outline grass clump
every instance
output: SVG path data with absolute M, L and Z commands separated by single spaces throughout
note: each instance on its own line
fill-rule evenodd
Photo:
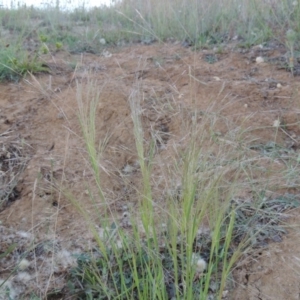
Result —
M 42 62 L 37 61 L 37 59 L 31 59 L 28 54 L 22 55 L 18 57 L 14 57 L 6 56 L 4 53 L 4 57 L 1 61 L 1 54 L 0 57 L 1 62 L 2 60 L 2 64 L 0 67 L 0 81 L 17 81 L 22 77 L 28 73 L 35 73 L 48 72 L 48 68 L 44 66 Z
M 7 44 L 0 50 L 0 81 L 17 81 L 28 73 L 35 73 L 48 72 L 48 69 L 44 63 L 40 59 L 39 53 L 31 54 L 24 50 L 22 50 L 20 46 Z M 46 45 L 41 45 L 40 49 L 41 53 L 47 54 L 48 52 Z
M 180 214 L 172 210 L 167 220 L 167 224 L 154 225 L 152 220 L 147 219 L 142 207 L 138 209 L 145 216 L 142 223 L 132 219 L 130 227 L 131 234 L 121 228 L 118 224 L 112 223 L 110 227 L 105 229 L 105 233 L 101 240 L 97 238 L 100 243 L 99 248 L 92 253 L 81 254 L 77 258 L 77 267 L 71 271 L 70 284 L 71 290 L 81 299 L 171 299 L 175 297 L 181 299 L 206 299 L 211 291 L 211 284 L 215 286 L 214 294 L 220 298 L 225 287 L 227 278 L 235 261 L 241 254 L 239 246 L 234 247 L 231 242 L 235 217 L 234 210 L 229 214 L 225 214 L 225 209 L 212 212 L 216 218 L 213 231 L 199 232 L 199 224 L 202 220 L 201 212 L 197 211 L 198 218 L 191 213 L 189 219 L 184 219 L 184 213 Z M 192 204 L 187 202 L 191 208 L 195 206 L 194 199 Z M 145 233 L 141 239 L 141 229 Z M 208 201 L 212 198 L 198 200 Z M 145 229 L 143 222 L 147 225 L 147 231 Z M 211 196 L 217 196 L 212 191 Z M 190 209 L 185 206 L 186 212 Z
M 142 181 L 137 191 L 138 199 L 134 209 L 127 209 L 120 218 L 116 217 L 103 190 L 101 161 L 109 142 L 109 136 L 99 142 L 97 132 L 97 112 L 101 91 L 97 82 L 88 81 L 77 85 L 77 96 L 79 108 L 79 118 L 90 166 L 94 176 L 93 183 L 86 183 L 90 200 L 97 211 L 96 222 L 88 209 L 69 192 L 65 193 L 85 219 L 96 243 L 95 248 L 77 255 L 77 266 L 71 270 L 69 280 L 70 293 L 81 299 L 205 299 L 209 297 L 222 300 L 223 292 L 232 288 L 231 276 L 236 262 L 252 248 L 263 247 L 270 241 L 279 242 L 284 231 L 281 214 L 285 210 L 299 207 L 299 201 L 291 195 L 275 197 L 266 196 L 266 191 L 272 190 L 272 180 L 279 177 L 268 169 L 264 179 L 258 184 L 255 172 L 260 169 L 261 157 L 264 153 L 258 153 L 258 157 L 254 156 L 253 147 L 243 145 L 243 137 L 246 132 L 236 126 L 227 136 L 220 138 L 214 134 L 214 124 L 220 116 L 209 111 L 201 111 L 201 123 L 197 122 L 197 112 L 192 112 L 192 117 L 183 123 L 185 147 L 176 149 L 173 163 L 169 166 L 167 161 L 160 168 L 168 170 L 168 177 L 164 179 L 167 186 L 173 186 L 166 192 L 162 190 L 159 198 L 155 190 L 155 170 L 158 166 L 155 133 L 145 135 L 141 114 L 144 108 L 140 102 L 142 98 L 139 88 L 131 93 L 129 103 L 131 108 L 132 126 L 139 165 L 138 172 Z M 239 191 L 253 187 L 255 197 L 249 202 L 239 199 Z M 177 188 L 170 184 L 180 178 Z M 270 160 L 276 160 L 277 156 L 266 156 Z M 238 142 L 230 141 L 236 137 Z
M 79 117 L 90 163 L 97 188 L 96 196 L 89 192 L 92 203 L 97 197 L 101 202 L 101 213 L 99 211 L 100 231 L 85 208 L 70 192 L 65 193 L 86 219 L 97 245 L 94 250 L 77 256 L 77 267 L 70 272 L 69 288 L 80 299 L 206 299 L 211 294 L 220 299 L 225 288 L 228 284 L 227 280 L 234 264 L 240 256 L 248 243 L 246 234 L 236 243 L 234 242 L 236 217 L 236 208 L 230 204 L 235 192 L 235 183 L 227 186 L 224 172 L 212 173 L 206 168 L 211 168 L 201 146 L 204 140 L 204 132 L 195 126 L 187 137 L 189 146 L 182 152 L 177 167 L 181 174 L 181 186 L 179 195 L 167 196 L 164 203 L 156 203 L 153 197 L 152 182 L 152 169 L 155 158 L 155 148 L 153 140 L 147 142 L 144 137 L 143 126 L 140 118 L 139 93 L 133 93 L 130 99 L 134 133 L 142 183 L 141 189 L 138 191 L 139 201 L 135 210 L 124 213 L 120 222 L 115 219 L 109 223 L 113 216 L 101 184 L 101 174 L 99 165 L 106 143 L 98 145 L 96 134 L 96 109 L 100 93 L 97 83 L 89 82 L 84 90 L 82 85 L 78 85 Z M 203 176 L 207 172 L 213 176 Z

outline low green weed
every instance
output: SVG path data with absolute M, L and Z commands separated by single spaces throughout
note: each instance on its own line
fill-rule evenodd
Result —
M 28 73 L 35 73 L 48 72 L 48 68 L 45 66 L 43 64 L 40 60 L 37 55 L 32 56 L 29 54 L 20 50 L 13 49 L 5 48 L 0 51 L 0 81 L 18 81 L 22 77 Z

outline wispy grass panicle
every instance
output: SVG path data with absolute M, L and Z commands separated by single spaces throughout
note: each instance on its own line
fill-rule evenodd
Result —
M 105 198 L 102 189 L 100 172 L 101 170 L 101 164 L 100 160 L 107 141 L 106 139 L 97 143 L 96 121 L 97 111 L 101 90 L 99 87 L 97 82 L 90 82 L 84 86 L 81 84 L 77 83 L 77 100 L 79 112 L 79 119 L 82 131 L 85 144 L 86 144 L 88 155 L 97 185 L 99 194 L 101 200 L 105 203 Z
M 155 228 L 154 209 L 154 205 L 152 197 L 151 180 L 151 170 L 152 162 L 154 151 L 153 141 L 151 141 L 147 148 L 149 149 L 148 156 L 144 146 L 145 140 L 143 130 L 143 126 L 141 122 L 141 107 L 140 102 L 143 96 L 139 91 L 133 91 L 129 99 L 132 116 L 133 123 L 134 127 L 134 134 L 137 152 L 138 154 L 138 159 L 140 166 L 143 184 L 143 190 L 141 196 L 140 208 L 141 212 L 141 217 L 145 231 L 149 238 L 152 234 L 155 239 Z

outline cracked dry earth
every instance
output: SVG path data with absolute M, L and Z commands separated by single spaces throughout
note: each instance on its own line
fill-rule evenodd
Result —
M 66 283 L 66 272 L 75 262 L 72 255 L 90 249 L 94 242 L 84 221 L 70 202 L 50 184 L 53 180 L 68 187 L 88 211 L 93 219 L 97 220 L 94 204 L 90 201 L 85 182 L 89 182 L 92 190 L 94 180 L 89 166 L 78 119 L 78 98 L 82 94 L 85 102 L 91 96 L 89 88 L 93 84 L 99 93 L 99 101 L 96 112 L 96 140 L 107 141 L 101 161 L 102 184 L 110 208 L 117 218 L 125 211 L 134 208 L 138 200 L 137 191 L 141 185 L 140 172 L 138 168 L 129 100 L 136 97 L 141 103 L 141 116 L 146 140 L 152 136 L 156 137 L 157 150 L 154 159 L 152 186 L 156 201 L 163 201 L 163 194 L 174 185 L 167 186 L 163 180 L 176 155 L 176 147 L 185 148 L 185 126 L 195 110 L 218 115 L 213 121 L 214 133 L 219 137 L 227 137 L 238 128 L 250 129 L 248 138 L 262 144 L 273 141 L 276 132 L 276 143 L 297 153 L 300 140 L 299 116 L 300 110 L 299 77 L 293 76 L 277 64 L 286 53 L 285 49 L 275 45 L 244 50 L 234 46 L 225 46 L 221 53 L 209 49 L 196 52 L 176 44 L 154 45 L 134 45 L 117 49 L 107 49 L 104 55 L 56 53 L 51 59 L 44 57 L 51 70 L 50 74 L 29 75 L 18 83 L 1 83 L 0 88 L 0 119 L 1 199 L 6 199 L 0 213 L 0 254 L 16 243 L 16 249 L 8 257 L 0 259 L 0 280 L 5 280 L 14 266 L 19 263 L 19 269 L 5 284 L 10 290 L 12 299 L 29 299 L 33 294 L 42 297 L 54 291 L 63 291 Z M 281 242 L 271 243 L 240 262 L 233 274 L 235 284 L 226 299 L 300 299 L 300 236 L 297 226 L 300 222 L 299 211 L 295 208 L 287 222 L 291 226 Z M 299 179 L 295 177 L 295 185 L 288 192 L 298 195 L 297 186 Z M 242 190 L 241 197 L 251 199 L 251 190 Z M 283 130 L 274 130 L 274 121 L 285 125 Z M 284 166 L 279 159 L 273 167 L 279 172 Z M 267 58 L 264 63 L 255 63 L 258 56 Z M 96 209 L 101 210 L 101 204 L 96 200 Z M 6 299 L 4 295 L 0 295 L 0 299 Z

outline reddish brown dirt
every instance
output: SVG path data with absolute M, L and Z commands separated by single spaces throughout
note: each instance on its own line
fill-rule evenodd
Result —
M 280 299 L 299 299 L 300 289 L 299 281 L 300 269 L 299 246 L 300 239 L 299 230 L 299 208 L 293 214 L 293 219 L 292 217 L 289 223 L 296 227 L 289 228 L 289 234 L 284 239 L 282 243 L 276 243 L 271 245 L 266 249 L 257 251 L 256 254 L 251 256 L 251 261 L 247 261 L 239 267 L 236 276 L 237 282 L 235 291 L 233 294 L 233 299 L 263 299 L 267 300 Z
M 25 248 L 32 243 L 48 240 L 54 241 L 51 247 L 59 247 L 56 263 L 41 256 L 44 265 L 37 268 L 29 267 L 31 279 L 25 280 L 15 278 L 16 283 L 22 281 L 16 293 L 24 292 L 31 288 L 39 295 L 45 295 L 46 289 L 63 286 L 63 269 L 74 263 L 63 250 L 67 249 L 73 253 L 89 248 L 92 238 L 83 220 L 68 199 L 49 185 L 49 180 L 64 184 L 74 194 L 77 201 L 86 207 L 93 218 L 101 217 L 101 202 L 96 199 L 96 204 L 99 214 L 92 214 L 96 206 L 89 200 L 87 182 L 92 190 L 95 186 L 78 119 L 78 91 L 82 90 L 85 103 L 89 100 L 88 87 L 93 83 L 100 96 L 96 112 L 96 129 L 97 143 L 108 137 L 100 166 L 102 171 L 101 180 L 105 195 L 115 216 L 125 210 L 134 208 L 138 200 L 137 190 L 141 184 L 141 177 L 137 165 L 137 156 L 129 100 L 141 102 L 141 114 L 146 140 L 154 133 L 157 141 L 157 151 L 155 156 L 152 182 L 155 199 L 159 204 L 164 193 L 175 188 L 177 183 L 167 181 L 168 173 L 172 171 L 178 150 L 187 147 L 185 137 L 194 112 L 198 112 L 197 122 L 201 123 L 203 114 L 210 115 L 210 123 L 203 127 L 206 134 L 215 135 L 228 140 L 231 135 L 236 143 L 239 133 L 245 144 L 275 142 L 288 148 L 297 149 L 300 138 L 299 117 L 299 79 L 271 62 L 257 64 L 254 59 L 258 56 L 274 58 L 284 55 L 285 50 L 279 47 L 264 51 L 259 48 L 243 51 L 233 47 L 226 48 L 220 53 L 210 50 L 194 52 L 179 45 L 169 45 L 134 46 L 118 49 L 109 49 L 113 56 L 105 55 L 99 56 L 88 54 L 77 56 L 58 53 L 47 61 L 52 73 L 27 77 L 19 83 L 0 84 L 0 133 L 9 132 L 2 142 L 7 144 L 13 141 L 22 141 L 29 160 L 17 186 L 20 197 L 5 207 L 0 214 L 2 238 L 0 245 L 4 250 L 15 241 Z M 292 233 L 281 243 L 269 246 L 251 267 L 244 268 L 246 275 L 238 278 L 234 299 L 299 299 L 299 268 L 292 268 L 293 257 L 298 262 L 299 235 Z M 4 263 L 0 274 L 6 274 L 18 257 L 14 257 Z M 275 130 L 273 124 L 277 120 L 286 125 L 283 130 Z M 279 159 L 273 169 L 279 173 L 285 166 Z M 240 191 L 241 196 L 252 192 L 246 189 Z M 263 173 L 252 175 L 259 181 Z M 296 225 L 299 220 L 295 217 L 291 222 Z M 208 144 L 202 147 L 210 152 Z M 270 164 L 261 160 L 261 166 Z M 274 181 L 271 185 L 275 186 L 279 183 Z M 277 188 L 287 189 L 284 185 Z

